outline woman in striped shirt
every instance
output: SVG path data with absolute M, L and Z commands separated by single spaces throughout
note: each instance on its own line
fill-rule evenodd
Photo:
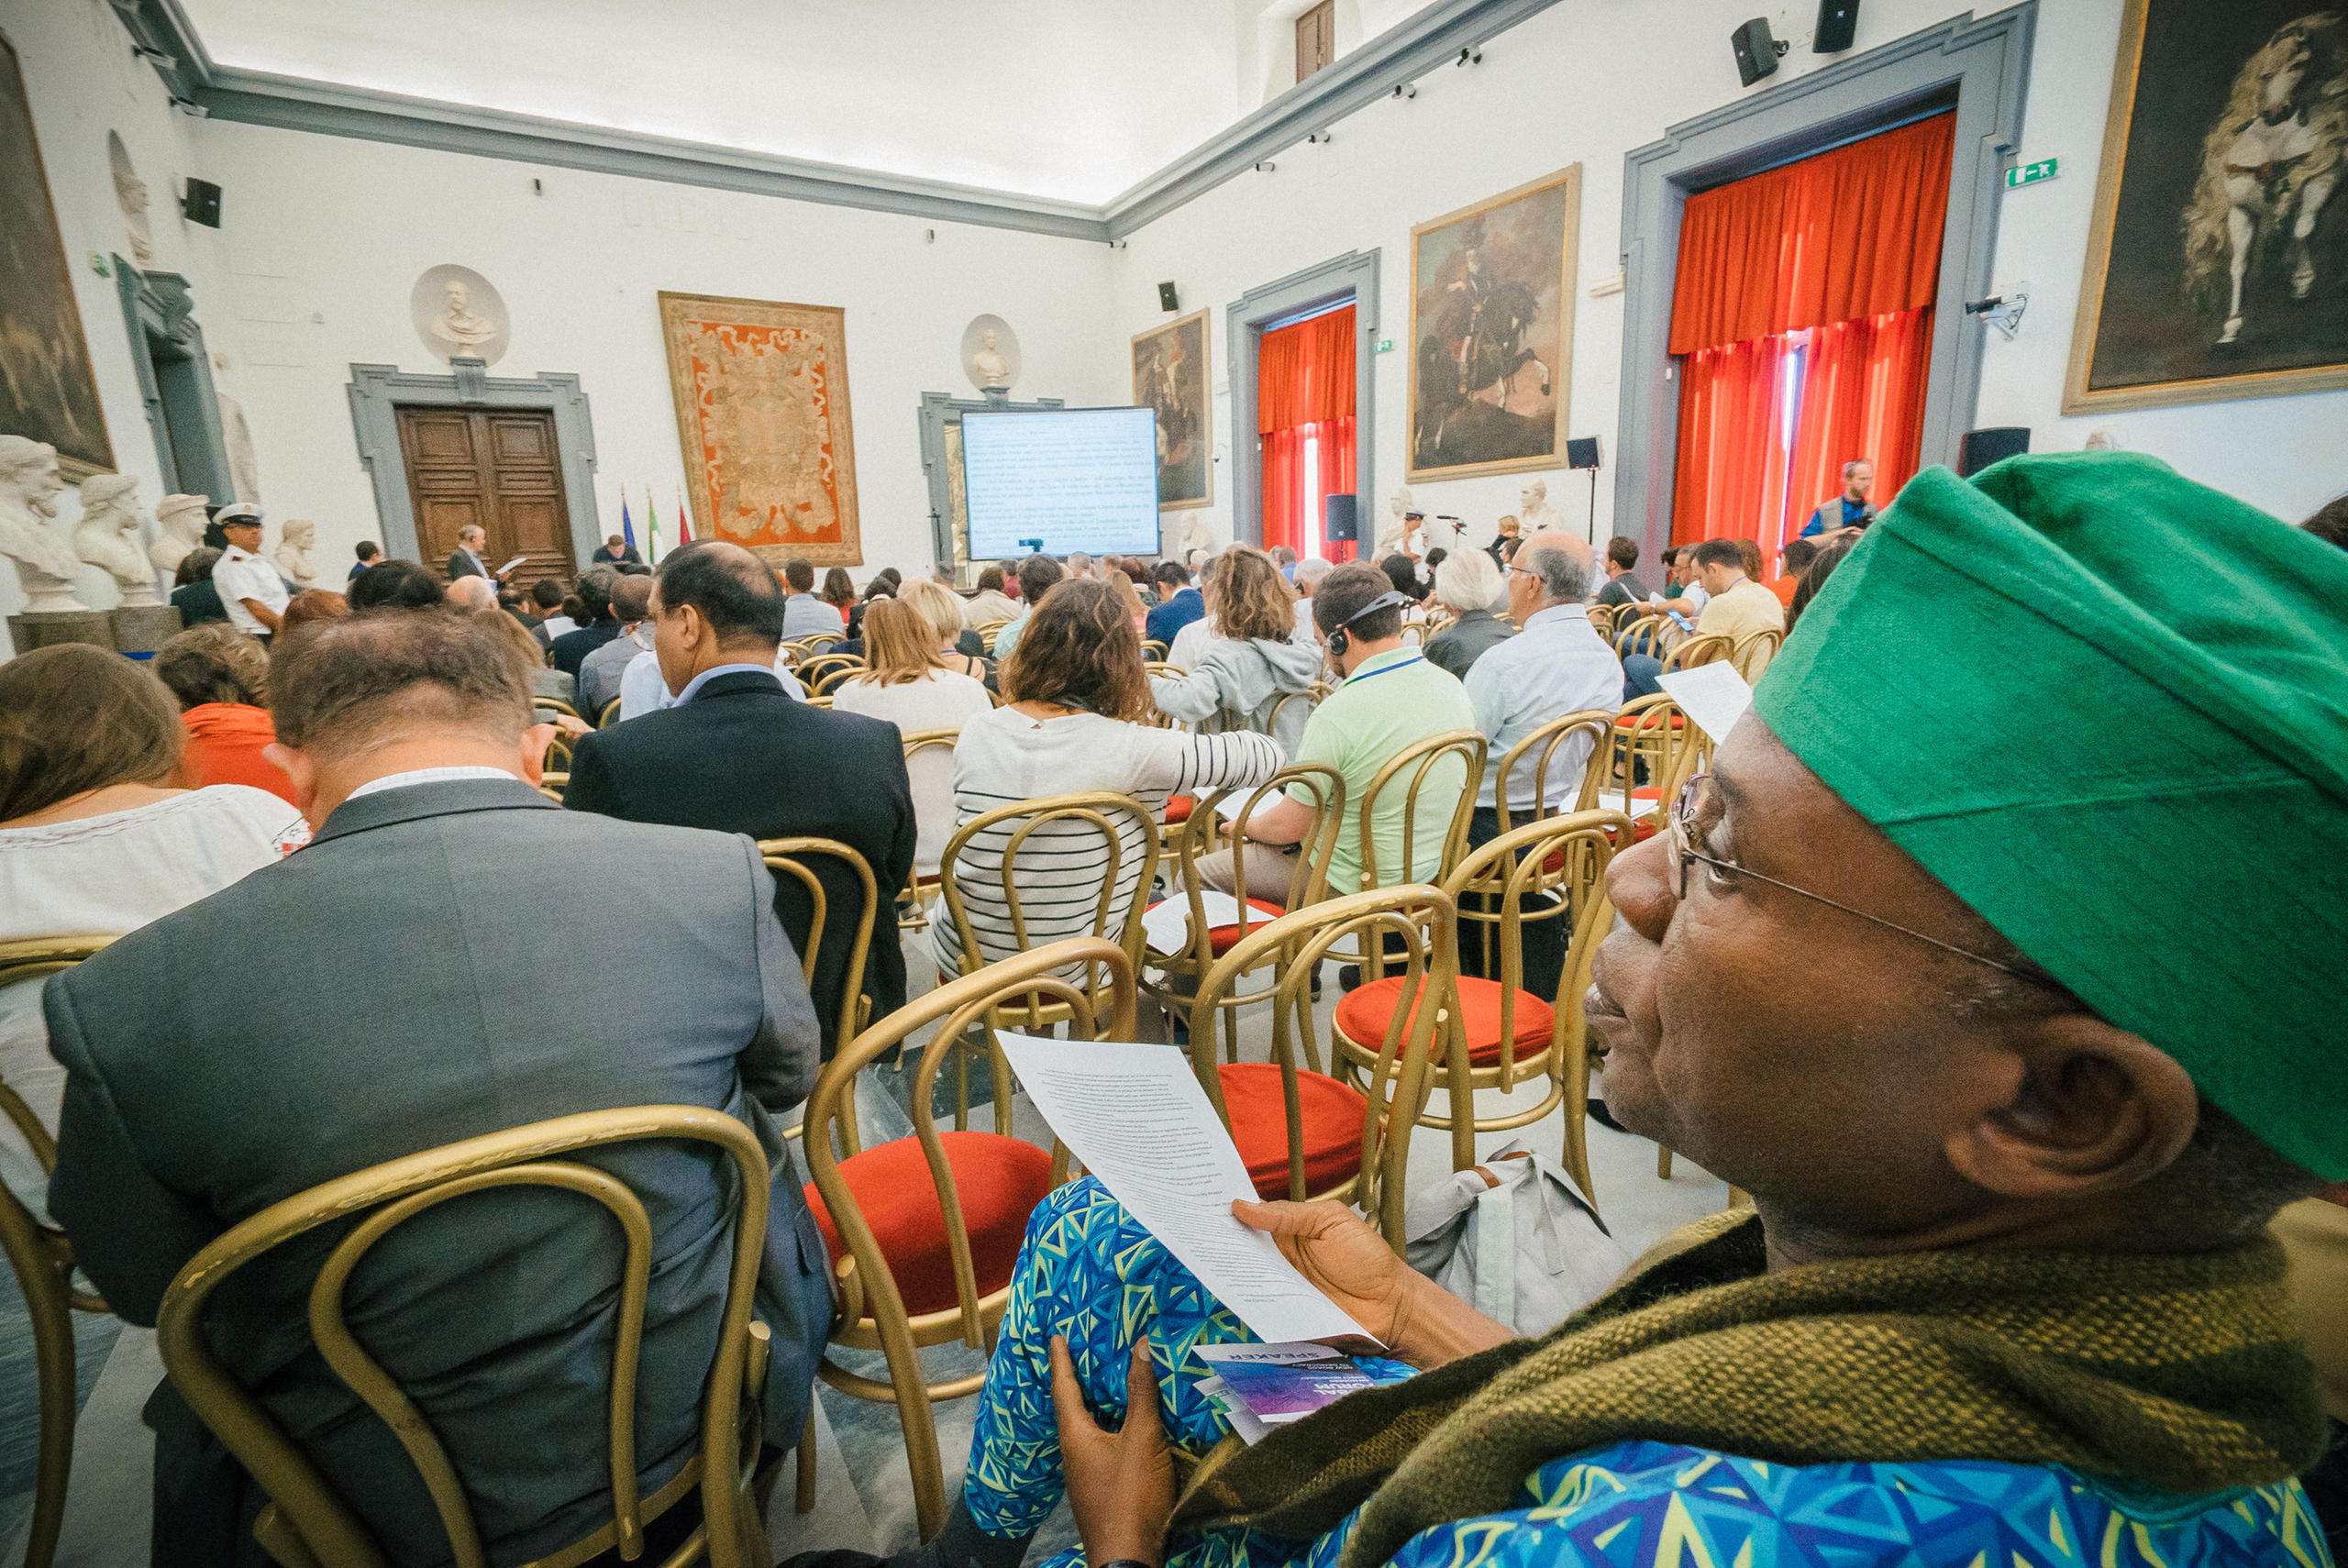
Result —
M 1277 743 L 1258 734 L 1192 734 L 1148 726 L 1149 690 L 1131 615 L 1109 586 L 1097 581 L 1068 579 L 1042 598 L 998 677 L 1005 706 L 965 722 L 956 750 L 954 779 L 958 824 L 1008 804 L 1065 793 L 1103 790 L 1133 795 L 1154 818 L 1162 819 L 1168 796 L 1259 786 L 1284 765 Z M 1100 833 L 1080 822 L 1048 823 L 1024 841 L 1012 871 L 1031 947 L 1089 933 L 1111 855 Z M 1013 819 L 969 842 L 951 871 L 980 949 L 979 962 L 993 962 L 1019 952 L 1002 885 L 1002 856 L 1023 823 Z M 1132 909 L 1144 854 L 1138 824 L 1122 823 L 1113 909 Z M 932 922 L 934 950 L 943 975 L 963 973 L 960 936 L 951 919 Z

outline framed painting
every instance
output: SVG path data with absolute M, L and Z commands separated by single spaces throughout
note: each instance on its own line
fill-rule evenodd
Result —
M 1581 171 L 1575 165 L 1412 229 L 1409 482 L 1559 467 L 1567 426 Z
M 40 159 L 17 53 L 5 35 L 0 35 L 0 430 L 54 446 L 62 474 L 72 482 L 116 468 L 61 237 Z
M 777 563 L 797 556 L 817 566 L 862 565 L 842 308 L 660 292 L 658 298 L 696 536 L 734 541 Z
M 2348 192 L 2337 189 L 2348 148 L 2348 5 L 2309 0 L 2126 0 L 2063 411 L 2066 415 L 2348 388 Z
M 1208 309 L 1202 310 L 1132 337 L 1133 402 L 1156 411 L 1159 507 L 1161 512 L 1206 507 L 1212 503 L 1213 441 Z

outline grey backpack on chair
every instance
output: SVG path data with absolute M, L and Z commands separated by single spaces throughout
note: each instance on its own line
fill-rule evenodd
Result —
M 1528 1338 L 1542 1335 L 1610 1287 L 1632 1263 L 1561 1167 L 1513 1141 L 1479 1165 L 1424 1188 L 1411 1200 L 1405 1214 L 1406 1261 L 1493 1320 L 1508 1324 Z

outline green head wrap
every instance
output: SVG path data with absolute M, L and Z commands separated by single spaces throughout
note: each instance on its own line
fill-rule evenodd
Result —
M 1936 467 L 1912 479 L 1811 604 L 1755 694 L 1761 719 L 1828 786 L 2105 1019 L 2152 1042 L 2185 1066 L 2202 1092 L 2283 1155 L 2329 1181 L 2348 1178 L 2348 554 L 2135 454 L 2015 458 L 1966 482 Z

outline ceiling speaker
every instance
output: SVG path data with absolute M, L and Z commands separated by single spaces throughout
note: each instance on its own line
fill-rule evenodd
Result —
M 188 221 L 216 228 L 220 228 L 221 188 L 214 183 L 191 177 L 185 181 L 185 190 L 182 204 L 183 215 Z
M 1845 51 L 1853 47 L 1859 0 L 1821 0 L 1819 17 L 1813 42 L 1813 52 L 1822 54 Z
M 1785 48 L 1775 40 L 1767 18 L 1755 17 L 1741 25 L 1732 34 L 1732 42 L 1742 83 L 1748 87 L 1774 73 L 1778 68 L 1778 59 Z
M 1180 310 L 1177 284 L 1171 281 L 1159 282 L 1157 288 L 1162 310 L 1170 313 Z

